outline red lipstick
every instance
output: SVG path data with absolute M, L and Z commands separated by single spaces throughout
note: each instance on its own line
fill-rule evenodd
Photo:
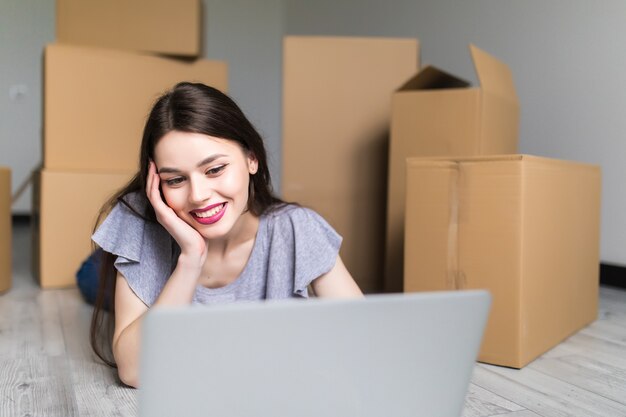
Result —
M 199 223 L 205 225 L 214 224 L 222 218 L 225 213 L 228 204 L 224 202 L 211 205 L 201 209 L 193 210 L 190 213 L 193 219 Z M 216 209 L 219 208 L 215 213 L 209 216 L 205 216 L 200 214 Z

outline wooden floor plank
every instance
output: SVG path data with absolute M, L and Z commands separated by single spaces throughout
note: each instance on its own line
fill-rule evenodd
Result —
M 626 312 L 626 290 L 619 288 L 612 287 L 606 286 L 600 286 L 599 290 L 600 296 L 600 304 L 603 305 L 607 304 L 611 305 L 619 310 Z
M 580 334 L 590 336 L 595 338 L 614 342 L 626 346 L 626 326 L 609 320 L 598 320 L 591 325 L 581 331 Z
M 484 416 L 487 417 L 543 417 L 529 410 L 522 410 L 520 411 L 516 411 L 509 413 L 505 414 L 501 414 L 489 416 Z
M 41 315 L 38 306 L 34 301 L 36 296 L 36 292 L 28 291 L 17 291 L 9 297 L 3 296 L 0 305 L 0 356 L 5 357 L 20 357 L 27 353 L 36 355 L 45 350 L 42 339 L 41 322 Z
M 512 402 L 507 400 L 502 397 L 484 389 L 474 384 L 470 384 L 466 398 L 464 410 L 462 416 L 465 417 L 480 417 L 496 415 L 503 415 L 517 411 L 524 410 L 524 408 Z
M 533 369 L 558 379 L 564 382 L 613 400 L 626 406 L 626 369 L 610 364 L 602 362 L 580 355 L 572 355 L 558 358 L 540 358 L 534 361 L 529 367 Z
M 89 341 L 89 329 L 92 311 L 92 307 L 85 302 L 77 289 L 65 289 L 61 290 L 56 290 L 57 303 L 62 307 L 60 313 L 61 325 L 68 356 L 75 360 L 93 360 L 94 356 Z
M 131 416 L 136 415 L 136 390 L 122 386 L 116 377 L 115 370 L 99 362 L 93 353 L 88 339 L 92 307 L 86 304 L 76 289 L 58 290 L 56 294 L 59 303 L 62 307 L 61 315 L 62 327 L 68 354 L 71 359 L 70 364 L 70 373 L 74 384 L 77 406 L 81 416 Z
M 617 402 L 540 372 L 530 367 L 519 370 L 481 364 L 475 368 L 473 382 L 483 388 L 496 393 L 542 416 L 601 417 L 626 417 L 626 405 Z
M 604 307 L 599 310 L 598 321 L 606 321 L 618 326 L 626 328 L 626 312 L 617 312 L 608 308 Z
M 137 390 L 123 386 L 115 377 L 114 372 L 104 364 L 99 364 L 89 360 L 72 361 L 70 367 L 75 389 L 75 395 L 78 409 L 81 416 L 135 416 L 137 412 Z
M 59 306 L 54 292 L 46 291 L 40 291 L 36 298 L 36 302 L 40 316 L 41 327 L 40 326 L 43 349 L 49 356 L 54 356 L 66 354 L 66 349 L 63 332 L 61 325 L 61 320 Z
M 541 357 L 548 358 L 562 357 L 570 355 L 578 355 L 594 359 L 603 363 L 616 365 L 626 370 L 626 347 L 622 344 L 604 338 L 600 338 L 587 334 L 583 330 L 563 343 L 557 346 L 549 352 Z
M 78 415 L 74 394 L 74 386 L 68 373 L 66 357 L 61 356 L 53 357 L 29 354 L 19 358 L 13 357 L 0 359 L 0 410 L 0 416 L 35 416 L 58 417 L 69 417 Z

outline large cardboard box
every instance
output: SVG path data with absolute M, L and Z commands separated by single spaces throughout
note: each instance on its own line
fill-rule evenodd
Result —
M 385 289 L 390 292 L 402 292 L 405 190 L 405 158 L 410 157 L 433 156 L 464 156 L 498 154 L 516 154 L 518 147 L 519 117 L 519 105 L 510 69 L 499 60 L 470 44 L 471 55 L 480 83 L 479 87 L 470 88 L 469 83 L 431 66 L 422 69 L 393 95 L 392 106 L 391 138 L 389 160 L 389 175 L 385 263 Z
M 199 56 L 201 47 L 201 4 L 200 0 L 56 0 L 56 38 L 59 43 L 103 47 L 134 51 L 139 51 L 188 56 Z
M 204 60 L 183 61 L 99 48 L 88 48 L 54 44 L 47 46 L 45 52 L 44 125 L 44 168 L 62 170 L 91 171 L 120 171 L 137 169 L 139 149 L 143 128 L 150 108 L 159 95 L 171 88 L 180 81 L 193 81 L 205 83 L 223 91 L 227 90 L 227 66 L 225 62 Z
M 81 264 L 89 254 L 92 248 L 90 238 L 100 209 L 107 199 L 128 182 L 134 174 L 130 172 L 104 173 L 56 171 L 44 169 L 35 176 L 32 217 L 33 243 L 33 273 L 43 288 L 67 287 L 76 285 L 76 273 Z
M 483 362 L 520 368 L 596 318 L 598 305 L 600 200 L 601 174 L 597 166 L 522 155 L 443 160 L 407 159 L 407 190 L 405 256 L 405 288 L 407 292 L 462 289 L 489 289 L 493 298 L 491 311 L 479 358 Z
M 283 197 L 289 201 L 296 201 L 319 212 L 344 238 L 340 254 L 348 269 L 365 292 L 379 292 L 382 288 L 388 141 L 391 94 L 418 69 L 418 41 L 414 39 L 320 37 L 303 37 L 291 36 L 284 39 L 283 85 L 283 161 L 282 184 Z
M 0 167 L 0 293 L 10 289 L 12 282 L 12 234 L 11 211 L 11 172 L 9 168 L 4 167 Z

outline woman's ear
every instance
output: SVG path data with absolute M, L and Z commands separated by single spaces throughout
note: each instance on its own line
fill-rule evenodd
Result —
M 247 159 L 248 163 L 248 170 L 251 175 L 255 175 L 258 170 L 258 161 L 256 157 L 251 151 L 248 155 Z

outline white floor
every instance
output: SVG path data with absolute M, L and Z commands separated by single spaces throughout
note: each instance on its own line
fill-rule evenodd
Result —
M 136 416 L 136 391 L 120 386 L 109 368 L 94 361 L 88 342 L 88 331 L 92 308 L 84 302 L 76 289 L 41 291 L 34 282 L 30 270 L 30 238 L 28 226 L 17 224 L 14 230 L 14 280 L 12 290 L 0 296 L 0 416 L 34 417 L 39 416 Z M 626 417 L 626 291 L 602 286 L 600 315 L 598 320 L 521 370 L 477 364 L 467 398 L 463 417 L 507 416 L 512 417 L 558 416 L 603 417 Z

